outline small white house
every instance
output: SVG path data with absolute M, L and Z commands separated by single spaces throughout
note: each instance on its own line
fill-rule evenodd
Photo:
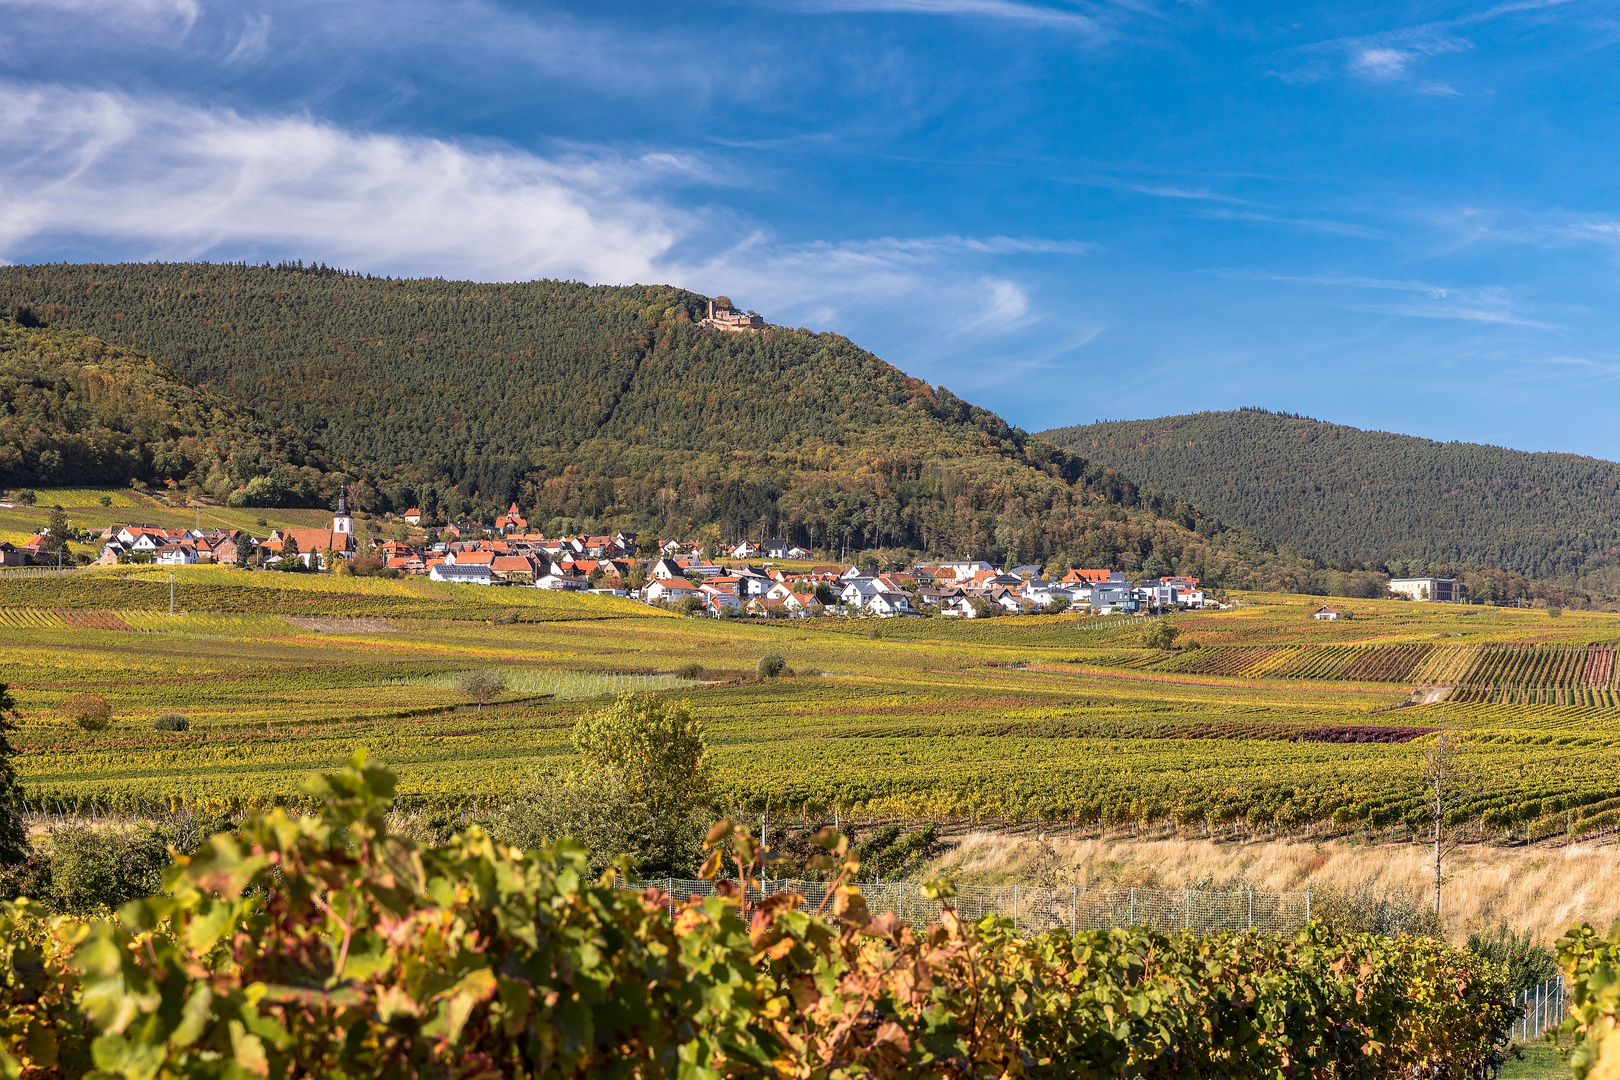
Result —
M 554 565 L 548 573 L 535 580 L 535 587 L 557 591 L 587 591 L 591 588 L 588 579 L 583 576 L 564 572 Z
M 189 544 L 170 542 L 157 550 L 154 561 L 159 565 L 191 565 L 197 563 L 198 559 L 196 548 Z
M 494 580 L 492 568 L 488 562 L 480 563 L 453 563 L 445 561 L 434 564 L 429 571 L 430 580 L 437 582 L 483 585 L 492 585 Z
M 645 597 L 650 602 L 678 602 L 686 596 L 702 597 L 702 591 L 683 578 L 655 579 L 645 588 Z
M 887 591 L 876 592 L 866 603 L 865 610 L 869 613 L 884 617 L 893 617 L 912 613 L 908 597 L 903 593 Z
M 1341 617 L 1341 613 L 1330 607 L 1324 605 L 1313 614 L 1313 619 L 1320 621 L 1338 621 Z

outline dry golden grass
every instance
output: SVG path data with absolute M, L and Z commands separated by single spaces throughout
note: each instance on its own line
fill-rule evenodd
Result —
M 926 872 L 978 883 L 1020 882 L 1087 886 L 1232 887 L 1240 883 L 1259 890 L 1280 891 L 1329 886 L 1347 890 L 1368 881 L 1375 889 L 1398 888 L 1433 897 L 1431 848 L 1415 844 L 1360 845 L 1339 840 L 1222 842 L 1201 839 L 1012 835 L 981 831 L 964 835 L 956 847 L 935 861 Z M 1572 923 L 1586 921 L 1605 931 L 1620 914 L 1620 849 L 1613 844 L 1577 844 L 1569 848 L 1544 844 L 1509 848 L 1492 844 L 1464 845 L 1448 857 L 1443 913 L 1448 936 L 1460 942 L 1471 931 L 1505 923 L 1551 945 Z

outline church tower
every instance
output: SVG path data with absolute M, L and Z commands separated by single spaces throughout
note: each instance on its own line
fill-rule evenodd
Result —
M 354 528 L 353 518 L 350 516 L 345 495 L 340 493 L 337 510 L 333 520 L 332 532 L 336 534 L 353 534 Z

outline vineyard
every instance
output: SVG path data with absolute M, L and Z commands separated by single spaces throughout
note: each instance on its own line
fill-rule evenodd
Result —
M 18 764 L 35 813 L 65 814 L 180 806 L 243 807 L 298 800 L 301 775 L 342 762 L 358 746 L 397 771 L 405 804 L 444 808 L 497 802 L 533 778 L 573 767 L 569 733 L 579 716 L 618 691 L 680 693 L 707 724 L 721 803 L 746 813 L 1051 822 L 1067 828 L 1151 824 L 1198 834 L 1353 830 L 1400 836 L 1423 829 L 1422 757 L 1441 725 L 1467 732 L 1467 757 L 1491 782 L 1465 811 L 1487 833 L 1533 838 L 1620 824 L 1620 712 L 1613 655 L 1620 619 L 1601 614 L 1501 611 L 1496 621 L 1441 606 L 1363 602 L 1351 627 L 1311 625 L 1305 604 L 1272 601 L 1179 617 L 1186 638 L 1217 643 L 1168 654 L 1141 647 L 1144 620 L 1070 615 L 978 620 L 781 620 L 764 623 L 679 618 L 614 598 L 207 568 L 176 575 L 178 615 L 167 615 L 167 571 L 118 571 L 1 583 L 0 638 L 20 707 Z M 59 710 L 71 694 L 106 695 L 114 726 L 92 733 L 71 726 Z M 505 673 L 508 692 L 481 710 L 455 688 L 472 669 Z M 752 676 L 761 655 L 778 652 L 798 674 L 761 683 Z M 1452 686 L 1450 699 L 1396 709 L 1417 685 Z M 183 712 L 188 732 L 154 732 L 154 716 Z
M 1468 645 L 1456 646 L 1411 643 L 1385 645 L 1293 646 L 1259 646 L 1192 649 L 1167 657 L 1161 652 L 1128 659 L 1125 666 L 1146 670 L 1243 678 L 1402 683 L 1424 686 L 1448 685 L 1456 688 L 1452 700 L 1515 703 L 1616 705 L 1620 679 L 1615 663 L 1615 643 L 1591 644 Z

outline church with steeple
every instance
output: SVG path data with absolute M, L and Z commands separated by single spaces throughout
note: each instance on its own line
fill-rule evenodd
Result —
M 285 551 L 289 539 L 295 542 L 298 560 L 307 566 L 312 564 L 321 569 L 334 569 L 335 565 L 329 565 L 329 553 L 332 558 L 352 559 L 357 554 L 357 545 L 354 533 L 354 522 L 344 494 L 340 494 L 330 529 L 289 529 L 275 533 L 262 547 L 270 553 L 280 555 Z

